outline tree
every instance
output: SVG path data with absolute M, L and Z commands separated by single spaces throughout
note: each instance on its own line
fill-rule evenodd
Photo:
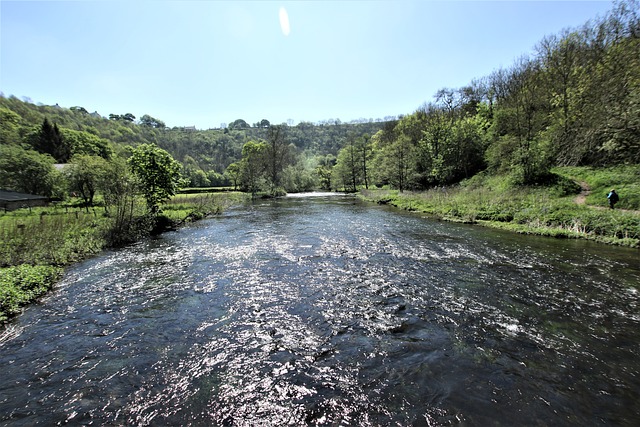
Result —
M 370 177 L 369 168 L 369 163 L 372 157 L 371 138 L 369 134 L 365 133 L 361 137 L 357 139 L 357 146 L 360 152 L 360 156 L 362 172 L 362 178 L 365 186 L 365 190 L 369 188 L 369 175 Z
M 578 87 L 578 82 L 583 79 L 582 75 L 586 70 L 581 63 L 582 40 L 577 32 L 565 32 L 561 37 L 555 36 L 546 36 L 537 46 L 538 55 L 544 70 L 543 75 L 545 87 L 549 92 L 547 96 L 551 99 L 553 124 L 554 130 L 552 137 L 554 141 L 557 159 L 561 159 L 561 164 L 576 164 L 584 154 L 576 145 L 576 139 L 575 135 L 577 116 L 574 112 L 577 106 L 576 99 L 580 91 Z
M 154 128 L 158 128 L 162 129 L 166 127 L 165 123 L 162 121 L 145 114 L 140 119 L 140 123 L 141 125 L 150 127 Z
M 345 191 L 356 192 L 358 187 L 361 183 L 363 178 L 362 173 L 362 153 L 356 144 L 354 135 L 349 135 L 347 145 L 341 149 L 338 153 L 336 164 L 332 171 L 334 184 L 338 180 L 342 182 L 342 185 Z
M 229 177 L 229 179 L 233 182 L 234 188 L 234 190 L 237 190 L 241 174 L 241 163 L 237 162 L 234 162 L 228 166 L 225 172 L 225 175 Z
M 245 120 L 241 119 L 237 119 L 228 125 L 229 130 L 230 129 L 245 129 L 250 128 L 250 126 Z
M 72 154 L 70 146 L 65 142 L 58 127 L 54 122 L 53 126 L 45 116 L 45 118 L 38 132 L 34 134 L 29 138 L 32 146 L 40 153 L 51 155 L 54 159 L 60 163 L 65 163 L 68 161 Z
M 139 180 L 143 195 L 146 200 L 149 211 L 154 214 L 160 212 L 159 205 L 169 199 L 177 190 L 180 186 L 182 182 L 180 171 L 181 165 L 166 151 L 153 144 L 144 144 L 132 149 L 132 155 L 129 159 L 129 164 L 133 172 Z
M 290 163 L 290 149 L 286 142 L 285 133 L 285 127 L 281 125 L 269 126 L 267 133 L 267 141 L 265 145 L 265 163 L 267 178 L 270 184 L 272 194 L 275 194 L 281 185 L 281 176 L 282 172 Z
M 83 115 L 87 115 L 89 114 L 87 110 L 83 107 L 79 106 L 74 106 L 69 109 L 75 113 L 78 113 Z
M 109 159 L 113 154 L 113 150 L 109 141 L 87 132 L 63 128 L 61 128 L 60 131 L 64 144 L 69 150 L 71 157 L 78 155 L 100 156 L 105 159 Z
M 11 110 L 0 106 L 0 144 L 16 144 L 20 142 L 19 130 L 20 116 Z
M 397 140 L 390 144 L 383 146 L 377 153 L 374 162 L 378 181 L 382 183 L 388 183 L 402 192 L 413 184 L 413 180 L 415 173 L 416 150 L 409 137 L 405 135 L 400 135 Z
M 97 156 L 83 155 L 74 156 L 69 166 L 65 167 L 64 174 L 66 175 L 69 185 L 69 190 L 80 194 L 84 201 L 86 206 L 92 206 L 95 195 L 102 181 L 106 179 L 107 171 L 107 161 L 101 157 Z
M 259 182 L 264 172 L 265 158 L 265 154 L 267 147 L 264 142 L 253 141 L 249 141 L 243 146 L 242 153 L 242 159 L 240 163 L 241 175 L 241 180 L 244 187 L 254 196 L 259 189 Z
M 109 114 L 109 120 L 115 120 L 134 122 L 136 117 L 132 114 L 130 113 L 126 113 L 122 115 L 114 114 L 113 113 Z
M 54 160 L 49 154 L 41 154 L 33 150 L 26 150 L 19 146 L 15 145 L 0 145 L 0 188 L 49 197 L 62 194 L 61 188 L 62 184 L 60 174 L 53 166 Z
M 106 162 L 106 169 L 99 183 L 99 191 L 103 194 L 105 202 L 105 209 L 113 219 L 113 223 L 106 237 L 109 241 L 114 246 L 130 242 L 137 233 L 138 224 L 136 224 L 135 215 L 135 203 L 137 187 L 137 181 L 125 159 L 117 157 Z
M 532 184 L 548 176 L 550 165 L 549 149 L 544 146 L 546 142 L 542 137 L 549 124 L 550 101 L 545 95 L 541 69 L 539 63 L 528 58 L 522 58 L 509 70 L 505 84 L 504 98 L 500 101 L 496 107 L 494 118 L 493 129 L 497 144 L 502 145 L 501 156 L 492 156 L 493 163 L 498 165 L 500 169 L 509 169 L 517 180 L 524 184 Z

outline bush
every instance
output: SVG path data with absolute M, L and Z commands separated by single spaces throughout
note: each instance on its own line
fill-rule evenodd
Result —
M 24 264 L 24 265 L 0 269 L 0 322 L 4 322 L 11 316 L 17 314 L 24 305 L 43 295 L 53 287 L 54 283 L 58 280 L 62 273 L 62 268 L 45 265 L 32 266 Z

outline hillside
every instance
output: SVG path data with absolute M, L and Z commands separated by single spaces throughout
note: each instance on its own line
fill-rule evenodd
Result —
M 110 113 L 108 119 L 79 106 L 66 108 L 36 105 L 10 97 L 0 97 L 0 146 L 11 147 L 17 159 L 17 146 L 51 156 L 60 164 L 69 161 L 77 154 L 114 158 L 127 157 L 128 146 L 152 143 L 167 151 L 182 164 L 182 173 L 188 180 L 188 185 L 198 187 L 232 185 L 254 193 L 263 192 L 274 194 L 318 188 L 351 191 L 372 186 L 414 191 L 455 184 L 481 173 L 504 177 L 513 186 L 555 185 L 559 179 L 553 167 L 581 166 L 602 167 L 639 163 L 640 159 L 640 14 L 637 0 L 615 2 L 611 11 L 605 16 L 540 40 L 531 55 L 522 56 L 509 67 L 499 69 L 460 88 L 443 88 L 413 113 L 391 121 L 376 123 L 301 123 L 295 126 L 270 124 L 267 120 L 251 125 L 239 118 L 223 129 L 167 128 L 161 120 L 145 115 L 138 119 L 129 113 Z

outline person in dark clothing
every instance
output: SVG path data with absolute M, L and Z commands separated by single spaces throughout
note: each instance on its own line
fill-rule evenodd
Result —
M 611 209 L 614 209 L 614 205 L 618 202 L 619 198 L 618 194 L 616 192 L 613 188 L 607 196 L 608 202 Z

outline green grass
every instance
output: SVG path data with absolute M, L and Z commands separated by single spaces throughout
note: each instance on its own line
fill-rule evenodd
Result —
M 616 204 L 616 208 L 634 210 L 640 210 L 640 165 L 623 165 L 612 168 L 572 167 L 566 167 L 553 169 L 558 174 L 579 181 L 586 182 L 591 190 L 591 194 L 586 199 L 587 205 L 608 207 L 606 196 L 611 189 L 615 189 L 620 197 L 620 201 Z
M 241 193 L 226 192 L 211 194 L 183 194 L 175 196 L 162 207 L 162 215 L 155 217 L 148 216 L 143 200 L 136 201 L 130 220 L 125 225 L 117 225 L 115 219 L 103 208 L 81 208 L 72 202 L 68 204 L 42 208 L 23 209 L 0 214 L 0 324 L 19 312 L 23 306 L 36 299 L 49 290 L 62 273 L 63 267 L 96 254 L 113 245 L 136 241 L 155 231 L 160 231 L 211 215 L 218 214 L 233 204 L 237 204 L 250 197 Z
M 104 235 L 110 224 L 110 219 L 100 210 L 74 210 L 68 211 L 49 208 L 39 208 L 31 211 L 26 210 L 16 211 L 0 216 L 0 239 L 3 243 L 0 247 L 0 267 L 14 266 L 23 264 L 38 265 L 66 265 L 103 250 L 105 244 Z
M 32 266 L 27 264 L 18 266 L 6 268 L 0 268 L 0 323 L 6 321 L 9 317 L 19 313 L 22 307 L 43 295 L 51 289 L 62 274 L 62 268 L 50 266 Z
M 603 208 L 606 202 L 590 205 L 577 205 L 575 199 L 580 187 L 565 178 L 569 175 L 593 184 L 596 189 L 606 188 L 603 183 L 616 179 L 627 198 L 626 206 L 634 208 L 633 201 L 640 197 L 640 190 L 633 179 L 640 168 L 636 167 L 613 168 L 609 176 L 606 170 L 595 170 L 583 168 L 557 170 L 558 177 L 554 183 L 546 186 L 520 187 L 512 185 L 508 177 L 485 176 L 479 175 L 456 186 L 425 191 L 400 193 L 394 190 L 361 190 L 361 196 L 368 200 L 392 205 L 403 209 L 424 212 L 446 220 L 473 223 L 516 231 L 520 233 L 569 238 L 584 238 L 611 244 L 640 247 L 640 214 L 628 210 Z M 595 187 L 596 182 L 601 182 L 600 187 Z M 620 203 L 620 208 L 626 207 Z
M 171 200 L 166 203 L 162 206 L 162 212 L 164 216 L 174 223 L 181 224 L 189 221 L 196 220 L 212 215 L 218 214 L 233 205 L 239 204 L 250 199 L 250 195 L 242 192 L 228 192 L 203 193 L 183 194 L 174 195 Z

